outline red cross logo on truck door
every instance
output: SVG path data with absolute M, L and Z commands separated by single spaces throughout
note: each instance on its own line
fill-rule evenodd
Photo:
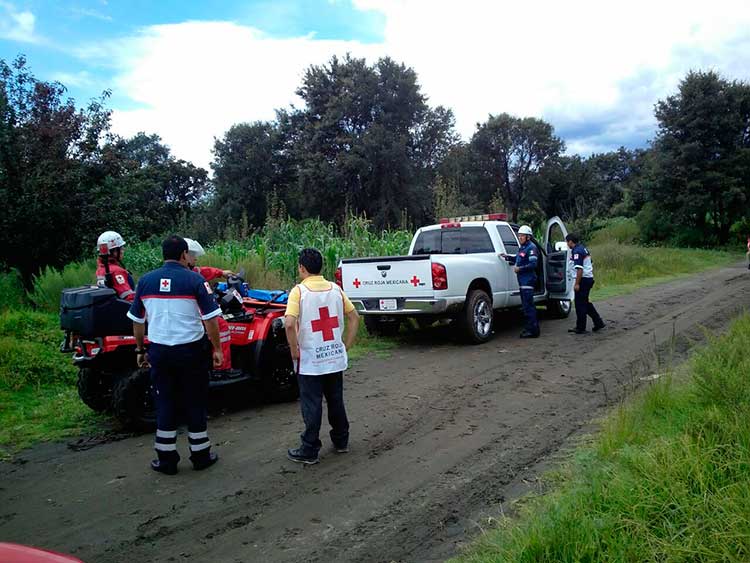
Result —
M 357 289 L 360 287 L 361 283 L 359 279 L 357 278 L 355 278 L 354 282 L 353 280 L 353 284 Z
M 328 341 L 334 340 L 334 329 L 339 327 L 339 322 L 338 317 L 331 317 L 328 307 L 319 308 L 320 319 L 312 321 L 312 328 L 313 332 L 322 332 L 323 340 L 327 342 Z
M 410 281 L 410 283 L 412 283 L 414 287 L 417 287 L 419 284 L 421 280 L 415 275 L 414 276 Z

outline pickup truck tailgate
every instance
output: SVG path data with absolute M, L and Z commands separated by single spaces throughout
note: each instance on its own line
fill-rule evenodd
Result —
M 429 297 L 433 296 L 431 261 L 429 255 L 413 256 L 355 259 L 342 260 L 342 280 L 345 291 L 350 298 L 359 299 L 368 298 L 411 297 Z

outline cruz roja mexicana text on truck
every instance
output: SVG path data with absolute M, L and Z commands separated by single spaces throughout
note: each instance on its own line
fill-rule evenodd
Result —
M 422 227 L 413 236 L 408 255 L 341 260 L 336 274 L 337 280 L 364 319 L 369 332 L 386 335 L 396 333 L 403 319 L 413 318 L 423 327 L 442 319 L 454 320 L 469 343 L 482 343 L 491 339 L 495 320 L 493 311 L 521 307 L 521 297 L 515 272 L 502 255 L 515 255 L 519 248 L 517 233 L 519 226 L 507 221 L 504 213 L 442 219 L 439 224 Z M 569 271 L 569 251 L 565 243 L 566 227 L 557 216 L 548 221 L 542 239 L 534 242 L 540 250 L 534 300 L 536 304 L 544 304 L 554 317 L 564 318 L 570 314 L 573 289 Z

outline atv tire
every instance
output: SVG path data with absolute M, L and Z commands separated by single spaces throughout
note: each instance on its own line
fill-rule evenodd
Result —
M 128 429 L 144 432 L 152 432 L 156 427 L 156 411 L 149 369 L 138 369 L 120 380 L 116 385 L 113 392 L 113 408 L 115 416 Z
M 386 318 L 370 315 L 364 316 L 365 327 L 370 335 L 374 336 L 393 337 L 397 335 L 399 331 L 401 323 L 401 319 L 394 317 L 384 317 Z
M 275 403 L 296 401 L 299 397 L 299 390 L 297 378 L 291 359 L 288 343 L 279 341 L 277 336 L 272 341 L 267 343 L 268 349 L 264 356 L 260 372 L 262 376 L 262 392 L 266 401 Z
M 77 386 L 78 394 L 81 399 L 88 407 L 97 412 L 104 412 L 111 409 L 112 405 L 112 398 L 111 377 L 97 369 L 91 368 L 80 368 L 78 376 Z

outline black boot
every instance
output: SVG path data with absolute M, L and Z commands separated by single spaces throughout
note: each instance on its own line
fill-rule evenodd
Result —
M 179 454 L 175 451 L 170 451 L 166 452 L 157 450 L 157 459 L 152 460 L 150 465 L 151 465 L 152 470 L 168 475 L 174 475 L 179 471 L 177 466 L 180 459 Z
M 210 452 L 210 448 L 199 452 L 194 452 L 191 454 L 190 459 L 192 461 L 194 470 L 203 470 L 215 464 L 219 458 L 218 454 Z

